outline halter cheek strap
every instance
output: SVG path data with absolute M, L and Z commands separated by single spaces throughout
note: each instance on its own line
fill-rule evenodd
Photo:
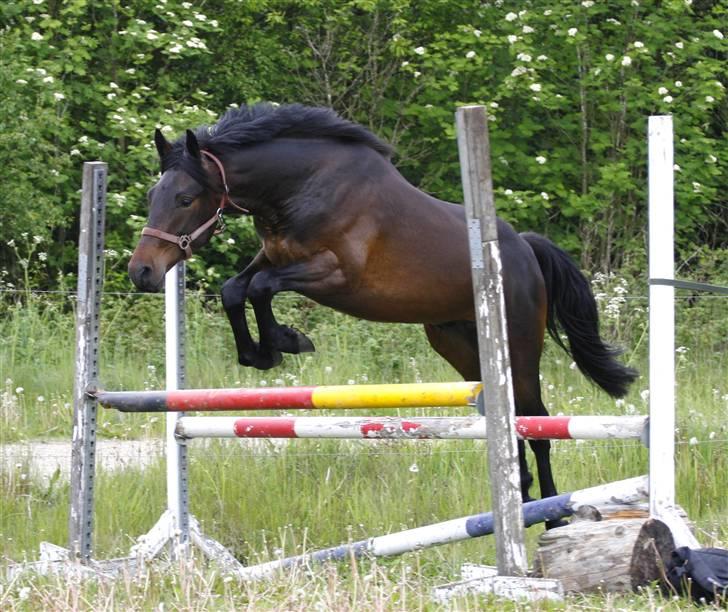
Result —
M 244 214 L 250 214 L 249 210 L 235 203 L 230 197 L 229 190 L 223 165 L 219 159 L 208 151 L 202 150 L 201 153 L 215 164 L 220 174 L 224 190 L 220 202 L 219 206 L 214 216 L 207 221 L 190 234 L 175 235 L 158 229 L 147 226 L 142 229 L 141 235 L 154 237 L 166 241 L 174 243 L 185 253 L 185 259 L 189 259 L 192 255 L 192 250 L 191 246 L 193 242 L 213 225 L 217 225 L 213 235 L 215 235 L 224 231 L 225 225 L 223 217 L 224 209 L 229 205 L 236 209 Z
M 191 244 L 211 226 L 216 223 L 222 224 L 222 210 L 218 209 L 217 214 L 210 219 L 191 234 L 175 235 L 148 226 L 143 228 L 141 234 L 143 236 L 151 236 L 156 238 L 174 243 L 185 253 L 185 259 L 189 259 L 192 255 L 192 251 Z M 215 233 L 219 233 L 217 230 Z

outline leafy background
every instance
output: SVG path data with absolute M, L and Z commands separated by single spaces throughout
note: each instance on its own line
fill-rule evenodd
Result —
M 728 238 L 726 116 L 726 0 L 494 1 L 440 0 L 211 0 L 200 2 L 137 0 L 96 3 L 86 0 L 24 0 L 0 5 L 0 164 L 1 280 L 5 288 L 53 289 L 74 284 L 81 162 L 98 158 L 110 164 L 110 184 L 107 245 L 112 268 L 106 288 L 128 290 L 124 265 L 145 218 L 145 192 L 157 177 L 158 165 L 151 138 L 155 126 L 174 136 L 185 128 L 215 121 L 230 105 L 266 100 L 331 106 L 346 117 L 364 124 L 397 146 L 396 164 L 411 182 L 441 198 L 460 202 L 461 193 L 452 114 L 458 104 L 481 103 L 489 107 L 498 210 L 519 229 L 543 232 L 569 250 L 588 271 L 642 273 L 645 265 L 646 117 L 655 113 L 674 114 L 676 133 L 678 255 L 685 266 L 705 277 L 726 276 Z M 215 241 L 190 267 L 194 284 L 215 288 L 257 250 L 252 225 L 241 219 L 226 240 Z

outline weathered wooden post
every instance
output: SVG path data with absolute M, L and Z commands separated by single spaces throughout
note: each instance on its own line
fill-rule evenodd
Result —
M 74 384 L 74 411 L 70 483 L 69 548 L 71 558 L 86 563 L 90 562 L 92 546 L 97 401 L 87 395 L 87 391 L 96 386 L 98 379 L 100 305 L 104 272 L 104 235 L 107 171 L 107 164 L 102 162 L 85 162 L 83 168 L 83 178 L 80 223 L 76 326 L 76 364 Z
M 511 576 L 524 576 L 527 570 L 522 513 L 517 443 L 514 421 L 515 411 L 507 333 L 505 305 L 502 280 L 502 264 L 499 250 L 491 171 L 486 111 L 481 105 L 458 108 L 456 115 L 459 151 L 470 248 L 479 350 L 487 433 L 489 471 L 495 523 L 494 533 L 496 541 L 497 568 L 500 575 Z

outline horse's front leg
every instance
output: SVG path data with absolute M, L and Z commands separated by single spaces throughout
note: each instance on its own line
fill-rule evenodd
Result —
M 258 362 L 253 365 L 261 369 L 267 369 L 280 363 L 281 358 L 280 351 L 292 353 L 308 352 L 314 350 L 313 344 L 306 336 L 293 328 L 279 325 L 276 321 L 271 308 L 271 301 L 276 294 L 282 291 L 294 291 L 306 294 L 323 294 L 341 289 L 346 283 L 335 255 L 329 251 L 323 251 L 304 262 L 300 262 L 276 268 L 270 267 L 257 272 L 250 283 L 248 295 L 255 312 L 259 333 L 259 345 Z
M 254 365 L 258 352 L 258 345 L 251 337 L 245 313 L 245 305 L 249 285 L 254 275 L 270 263 L 262 250 L 261 250 L 241 273 L 227 280 L 223 285 L 221 292 L 222 303 L 232 329 L 238 354 L 238 360 L 241 365 L 248 366 Z
M 271 326 L 272 348 L 264 348 L 261 355 L 260 345 L 252 339 L 245 315 L 245 303 L 247 299 L 249 286 L 254 276 L 262 270 L 271 267 L 270 262 L 261 250 L 246 268 L 239 274 L 225 282 L 222 289 L 222 301 L 234 335 L 240 365 L 267 369 L 276 365 L 281 361 L 280 351 L 291 353 L 310 352 L 315 350 L 311 340 L 294 328 L 278 324 L 272 312 L 271 301 L 258 303 L 255 309 L 256 319 L 262 318 L 267 326 Z

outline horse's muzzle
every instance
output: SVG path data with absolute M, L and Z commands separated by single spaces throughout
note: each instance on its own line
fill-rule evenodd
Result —
M 151 266 L 140 263 L 136 263 L 132 260 L 129 265 L 128 270 L 129 276 L 134 284 L 140 291 L 147 292 L 159 292 L 162 287 L 164 279 L 164 275 L 159 276 Z

